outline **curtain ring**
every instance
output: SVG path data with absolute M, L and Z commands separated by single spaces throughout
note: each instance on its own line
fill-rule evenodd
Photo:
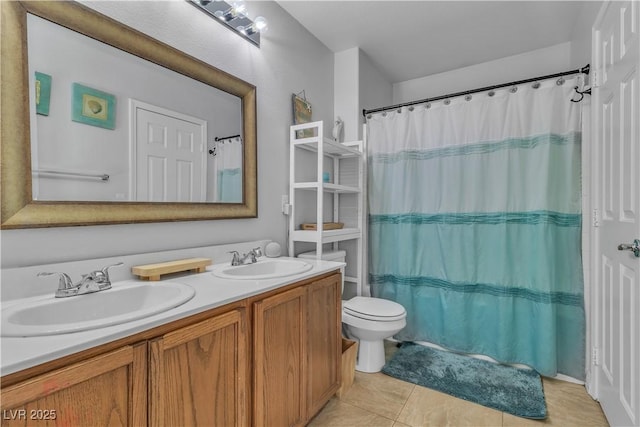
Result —
M 540 82 L 534 82 L 531 87 L 534 89 L 536 89 L 540 88 L 541 85 Z
M 565 83 L 565 79 L 561 77 L 556 81 L 556 85 L 560 86 L 564 84 Z
M 367 116 L 367 119 L 371 119 L 372 117 L 371 113 L 370 115 L 369 113 Z
M 473 98 L 472 97 L 469 93 L 468 95 L 466 95 L 464 99 L 467 101 L 469 101 Z
M 397 113 L 402 113 L 402 109 L 400 108 L 398 108 L 397 111 Z
M 409 110 L 410 112 L 414 110 L 414 107 L 413 106 L 409 106 L 408 108 L 408 112 Z
M 488 92 L 488 96 L 491 97 L 493 97 L 495 95 L 495 91 L 493 90 L 492 90 Z
M 427 103 L 425 106 L 426 110 L 427 109 L 431 108 L 431 103 Z
M 450 99 L 446 99 L 445 101 L 444 99 L 444 105 L 450 105 L 451 101 Z
M 384 111 L 382 114 L 382 117 L 386 117 L 387 115 L 386 111 L 385 113 Z
M 511 93 L 516 93 L 518 89 L 517 86 L 514 86 L 510 88 L 509 91 Z

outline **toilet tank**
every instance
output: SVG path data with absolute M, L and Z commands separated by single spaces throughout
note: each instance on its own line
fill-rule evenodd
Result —
M 323 251 L 321 259 L 327 261 L 346 262 L 346 251 L 342 250 L 329 250 L 327 251 Z M 305 252 L 298 255 L 299 258 L 313 259 L 317 259 L 316 251 L 308 251 L 310 252 Z M 345 268 L 343 267 L 341 268 L 342 278 L 342 291 L 344 291 L 344 280 Z

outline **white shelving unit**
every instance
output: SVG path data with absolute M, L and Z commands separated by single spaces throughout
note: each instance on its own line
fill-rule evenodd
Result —
M 289 239 L 288 244 L 289 256 L 295 256 L 300 252 L 296 250 L 296 243 L 315 243 L 316 258 L 321 259 L 326 244 L 331 244 L 334 250 L 343 249 L 347 251 L 347 273 L 344 281 L 355 283 L 357 293 L 361 294 L 363 282 L 363 244 L 364 172 L 363 141 L 356 141 L 340 143 L 324 137 L 322 121 L 290 126 L 290 170 L 289 201 L 291 208 L 289 219 Z M 302 210 L 301 201 L 303 192 L 315 192 L 315 210 L 307 205 Z M 344 222 L 344 228 L 339 229 L 323 230 L 324 222 Z M 303 230 L 299 228 L 303 222 L 315 222 L 318 230 Z M 303 152 L 312 153 L 306 162 L 301 162 L 299 158 Z M 331 176 L 330 182 L 323 182 L 323 172 L 330 172 Z M 305 131 L 316 136 L 297 138 L 298 134 Z M 351 241 L 347 247 L 341 248 L 341 243 Z M 315 172 L 311 164 L 315 162 Z M 327 200 L 326 195 L 329 195 L 329 204 Z

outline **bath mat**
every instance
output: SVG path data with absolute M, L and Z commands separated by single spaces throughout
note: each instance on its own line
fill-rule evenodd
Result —
M 382 372 L 393 377 L 429 388 L 520 417 L 535 419 L 545 419 L 547 413 L 540 375 L 535 370 L 527 370 L 493 363 L 454 353 L 439 350 L 405 341 L 383 368 Z

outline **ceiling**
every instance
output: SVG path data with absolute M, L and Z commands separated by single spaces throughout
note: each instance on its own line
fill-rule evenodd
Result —
M 391 83 L 395 83 L 489 61 L 569 41 L 584 2 L 578 1 L 396 1 L 357 0 L 353 1 L 313 0 L 278 0 L 280 5 L 332 51 L 337 52 L 356 47 L 362 50 Z

